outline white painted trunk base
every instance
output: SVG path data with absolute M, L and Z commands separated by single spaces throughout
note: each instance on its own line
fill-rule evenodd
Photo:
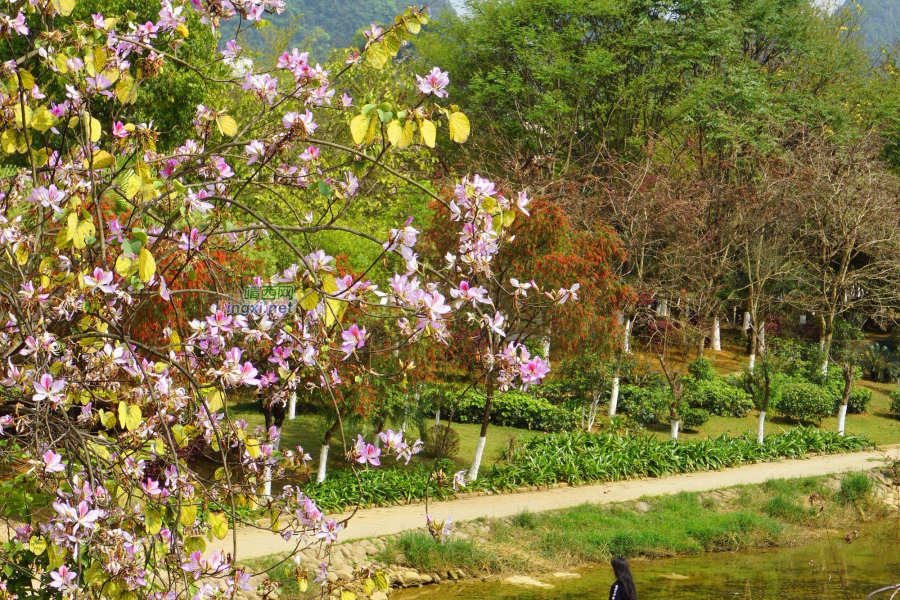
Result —
M 744 314 L 742 326 L 742 330 L 745 332 L 749 329 L 750 325 L 750 319 L 751 317 L 749 312 L 745 310 Z
M 620 377 L 614 377 L 612 381 L 612 389 L 610 399 L 609 416 L 613 418 L 616 414 L 617 408 L 617 403 L 619 395 L 620 385 Z
M 623 350 L 625 354 L 630 354 L 630 334 L 632 326 L 632 321 L 630 318 L 625 325 L 625 330 L 623 340 Z
M 477 478 L 481 463 L 486 442 L 486 436 L 481 438 L 480 436 L 476 449 L 472 464 L 469 471 L 467 479 L 474 482 Z
M 659 304 L 657 308 L 657 312 L 658 316 L 665 317 L 669 315 L 668 308 L 668 303 L 666 299 L 664 299 L 659 302 Z
M 440 424 L 441 415 L 441 411 L 439 407 L 436 411 L 435 424 L 435 428 L 437 428 Z
M 821 372 L 823 376 L 827 376 L 829 361 L 828 356 L 826 356 L 823 363 Z
M 272 470 L 270 466 L 266 466 L 264 469 L 264 485 L 263 496 L 267 499 L 271 499 L 272 495 Z M 278 429 L 279 435 L 279 439 L 275 440 L 273 447 L 273 453 L 279 449 L 280 443 L 280 428 Z
M 839 409 L 838 418 L 838 435 L 844 436 L 845 432 L 845 426 L 848 404 L 842 404 Z
M 321 483 L 325 480 L 326 476 L 327 468 L 327 463 L 329 451 L 329 444 L 323 444 L 320 449 L 320 455 L 318 471 L 317 478 L 317 482 Z
M 670 422 L 670 440 L 677 440 L 678 438 L 680 426 L 680 420 L 674 420 Z
M 757 442 L 762 444 L 764 440 L 766 411 L 761 411 L 759 415 L 758 427 L 757 434 Z
M 721 330 L 720 319 L 716 316 L 713 323 L 712 338 L 712 350 L 717 352 L 721 351 Z
M 295 420 L 296 416 L 296 408 L 297 396 L 296 392 L 291 392 L 289 399 L 287 419 L 290 420 Z
M 753 353 L 749 355 L 748 369 L 751 375 L 754 371 L 756 359 L 756 355 L 757 354 Z

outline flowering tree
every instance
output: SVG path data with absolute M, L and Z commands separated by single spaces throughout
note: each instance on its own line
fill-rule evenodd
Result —
M 194 0 L 186 6 L 164 0 L 155 21 L 132 22 L 127 15 L 94 14 L 87 23 L 71 18 L 76 0 L 5 1 L 0 23 L 5 63 L 0 64 L 0 137 L 4 176 L 0 190 L 0 389 L 0 511 L 16 538 L 1 548 L 0 598 L 229 598 L 249 585 L 235 537 L 231 554 L 205 553 L 205 538 L 225 538 L 240 506 L 267 510 L 274 533 L 303 546 L 333 543 L 346 523 L 327 518 L 300 488 L 290 485 L 268 494 L 264 484 L 273 475 L 306 468 L 306 451 L 279 447 L 277 427 L 255 429 L 229 416 L 228 400 L 241 393 L 257 394 L 268 407 L 283 405 L 294 389 L 335 396 L 335 390 L 357 384 L 341 372 L 365 370 L 360 351 L 387 355 L 423 340 L 446 343 L 449 320 L 460 314 L 491 341 L 479 357 L 505 389 L 539 383 L 547 369 L 517 342 L 504 343 L 506 319 L 471 279 L 492 276 L 491 260 L 507 240 L 506 228 L 516 207 L 481 176 L 464 180 L 448 200 L 391 166 L 390 156 L 414 145 L 435 146 L 438 126 L 446 123 L 451 140 L 462 144 L 469 136 L 469 120 L 455 107 L 440 106 L 450 79 L 439 68 L 418 79 L 418 94 L 405 106 L 383 100 L 376 89 L 358 104 L 340 88 L 353 72 L 382 68 L 428 17 L 411 7 L 390 28 L 369 28 L 364 51 L 349 51 L 342 69 L 331 73 L 297 50 L 286 52 L 272 69 L 223 78 L 220 65 L 194 64 L 179 52 L 189 32 L 186 11 L 214 30 L 233 18 L 239 32 L 284 7 L 283 0 Z M 459 244 L 444 268 L 431 268 L 417 261 L 417 232 L 409 221 L 379 238 L 347 224 L 348 209 L 369 192 L 374 172 L 414 187 L 451 210 Z M 224 106 L 200 105 L 193 109 L 196 135 L 164 152 L 153 124 L 132 121 L 132 107 L 147 83 L 166 69 L 189 69 L 218 86 L 240 90 L 253 98 L 255 114 L 239 123 Z M 319 248 L 316 236 L 339 230 L 378 246 L 378 262 L 396 255 L 401 268 L 385 283 L 335 272 L 334 259 Z M 264 235 L 295 262 L 273 273 L 241 274 L 256 289 L 293 288 L 285 298 L 239 297 L 215 257 L 242 253 Z M 352 464 L 377 466 L 389 456 L 405 460 L 419 448 L 388 431 L 379 449 L 359 437 L 348 453 Z M 157 337 L 142 336 L 146 315 L 165 305 L 176 305 L 169 326 Z M 289 223 L 269 219 L 260 199 L 276 204 L 313 206 Z M 372 341 L 355 314 L 392 323 L 393 334 Z M 318 132 L 323 118 L 343 119 L 352 141 Z M 220 62 L 230 65 L 240 58 L 242 48 L 232 39 L 223 43 Z M 545 304 L 561 303 L 573 296 L 572 287 L 546 293 Z M 217 462 L 214 472 L 198 468 L 198 457 Z M 196 303 L 172 303 L 180 295 L 196 298 Z M 517 207 L 526 216 L 527 196 L 521 195 Z M 524 294 L 517 288 L 502 290 L 513 298 Z M 195 276 L 202 264 L 210 280 Z

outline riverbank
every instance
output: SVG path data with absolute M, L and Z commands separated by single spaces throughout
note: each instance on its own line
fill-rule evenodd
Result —
M 842 475 L 773 480 L 757 485 L 736 486 L 710 492 L 688 492 L 599 505 L 589 504 L 548 512 L 522 512 L 510 517 L 480 519 L 455 526 L 453 536 L 443 544 L 436 544 L 426 532 L 419 530 L 338 546 L 332 554 L 330 582 L 335 590 L 357 573 L 355 566 L 373 564 L 393 587 L 408 587 L 459 579 L 493 580 L 526 575 L 538 580 L 552 580 L 571 571 L 604 563 L 613 555 L 650 558 L 801 544 L 818 535 L 844 536 L 860 526 L 885 518 L 896 495 L 885 472 L 855 472 Z M 293 562 L 289 561 L 275 568 L 269 575 L 282 584 L 281 598 L 303 598 L 297 586 Z M 277 558 L 267 558 L 252 565 L 263 568 L 276 564 Z

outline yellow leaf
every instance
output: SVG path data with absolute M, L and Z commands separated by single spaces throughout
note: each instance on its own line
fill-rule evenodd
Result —
M 170 341 L 173 345 L 176 351 L 180 351 L 181 347 L 180 345 L 181 339 L 177 332 L 173 330 L 170 336 Z
M 75 8 L 76 4 L 76 0 L 52 0 L 52 4 L 55 10 L 60 14 L 64 16 L 69 16 Z
M 43 553 L 47 548 L 47 544 L 46 540 L 42 537 L 38 536 L 32 536 L 29 541 L 29 548 L 35 555 L 39 555 Z
M 408 20 L 404 19 L 403 22 L 406 28 L 411 34 L 415 35 L 419 34 L 421 30 L 421 26 L 418 21 L 414 19 Z
M 106 53 L 103 47 L 98 45 L 99 46 L 94 46 L 93 55 L 93 61 L 92 61 L 95 71 L 98 73 L 102 72 L 106 64 L 107 58 Z
M 401 46 L 401 42 L 399 38 L 395 32 L 391 31 L 383 36 L 384 44 L 386 49 L 390 54 L 392 56 L 396 56 Z
M 21 244 L 15 251 L 15 256 L 17 261 L 19 265 L 24 265 L 28 262 L 29 254 L 27 247 Z
M 298 575 L 298 586 L 301 593 L 307 592 L 309 583 L 308 576 Z
M 93 154 L 92 163 L 94 170 L 105 169 L 114 166 L 116 163 L 115 158 L 107 152 L 103 150 L 98 150 Z M 87 161 L 84 168 L 88 168 Z
M 430 148 L 434 148 L 436 139 L 436 126 L 431 120 L 425 119 L 420 123 L 419 128 L 423 143 Z
M 355 594 L 351 592 L 348 590 L 342 590 L 340 596 L 340 600 L 355 600 L 356 598 Z
M 31 108 L 26 105 L 25 108 L 25 119 L 23 123 L 21 105 L 17 103 L 14 108 L 15 120 L 17 127 L 22 128 L 32 125 L 31 124 L 33 116 L 33 112 Z
M 31 127 L 39 132 L 43 133 L 50 129 L 55 124 L 55 119 L 48 109 L 44 106 L 40 106 L 35 110 L 31 120 Z
M 470 132 L 470 123 L 468 117 L 464 114 L 460 112 L 456 112 L 448 115 L 450 138 L 457 143 L 463 143 L 468 139 Z
M 181 524 L 187 527 L 193 525 L 195 521 L 197 516 L 198 510 L 196 505 L 188 505 L 186 506 L 182 506 L 179 521 Z
M 238 127 L 234 118 L 228 115 L 222 115 L 215 119 L 220 133 L 224 136 L 232 137 L 238 134 Z
M 245 446 L 250 457 L 255 459 L 260 456 L 259 444 L 257 440 L 253 439 L 249 439 L 245 441 Z
M 100 122 L 95 118 L 91 116 L 89 120 L 87 119 L 84 121 L 86 130 L 86 132 L 89 136 L 91 142 L 95 143 L 99 141 L 101 136 L 102 130 L 102 126 Z
M 348 303 L 331 298 L 326 299 L 324 321 L 326 328 L 332 327 L 335 323 L 340 322 L 347 309 Z
M 353 118 L 350 124 L 351 134 L 355 144 L 361 144 L 365 140 L 370 127 L 370 122 L 371 118 L 364 115 L 358 115 Z
M 28 148 L 25 136 L 20 132 L 11 129 L 4 132 L 2 136 L 0 136 L 0 147 L 6 154 L 13 154 L 17 152 L 23 154 L 27 152 Z
M 141 412 L 140 407 L 133 405 L 129 405 L 124 402 L 120 402 L 118 406 L 119 425 L 124 427 L 129 431 L 135 431 L 140 424 L 141 420 Z
M 32 89 L 35 83 L 35 78 L 29 71 L 25 70 L 19 70 L 18 74 L 22 84 L 23 88 L 27 91 Z
M 122 72 L 115 89 L 117 99 L 123 104 L 129 104 L 135 102 L 137 95 L 137 87 L 134 79 L 129 72 Z
M 115 414 L 111 411 L 106 411 L 101 408 L 99 414 L 101 423 L 106 429 L 111 428 L 115 426 L 116 422 L 116 418 Z
M 127 277 L 132 266 L 132 260 L 123 254 L 117 258 L 115 265 L 115 269 L 116 273 L 123 277 Z
M 388 126 L 387 130 L 388 138 L 392 145 L 402 149 L 407 147 L 412 143 L 414 130 L 413 125 L 411 121 L 407 121 L 405 125 L 401 125 L 401 121 L 394 119 Z
M 323 274 L 320 279 L 324 291 L 329 294 L 333 294 L 338 291 L 338 287 L 334 275 L 328 274 Z
M 49 151 L 45 148 L 41 148 L 43 149 L 38 150 L 34 155 L 35 166 L 39 168 L 43 166 L 48 163 L 49 157 Z
M 109 452 L 104 445 L 92 441 L 88 441 L 88 446 L 91 451 L 96 455 L 106 460 L 110 460 L 111 456 Z M 115 416 L 111 413 L 106 413 L 113 416 L 113 423 L 115 420 Z
M 185 24 L 181 23 L 176 27 L 175 31 L 184 38 L 188 38 L 189 36 L 189 30 Z
M 370 63 L 374 68 L 379 70 L 382 69 L 390 58 L 390 54 L 385 44 L 380 42 L 376 42 L 369 47 L 368 52 L 368 58 Z
M 142 248 L 139 255 L 138 264 L 138 272 L 140 279 L 146 283 L 152 278 L 156 271 L 156 265 L 155 260 L 150 251 L 145 248 Z
M 143 181 L 142 178 L 136 175 L 132 175 L 128 180 L 126 186 L 125 193 L 126 197 L 130 200 L 134 198 L 141 190 L 143 185 Z
M 67 220 L 67 241 L 73 241 L 75 236 L 78 231 L 78 218 L 77 213 L 73 212 L 68 215 Z
M 318 304 L 319 300 L 319 294 L 314 290 L 310 290 L 306 292 L 305 291 L 305 295 L 300 302 L 299 305 L 303 310 L 310 311 L 314 310 Z
M 220 513 L 210 513 L 209 518 L 209 525 L 214 536 L 219 539 L 223 539 L 227 536 L 228 530 L 228 524 L 227 519 L 224 513 L 218 512 Z
M 209 411 L 214 413 L 220 409 L 224 406 L 223 396 L 220 390 L 216 389 L 206 398 L 206 403 Z

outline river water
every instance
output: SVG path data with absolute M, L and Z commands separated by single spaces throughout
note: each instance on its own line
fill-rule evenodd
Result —
M 730 553 L 719 553 L 672 559 L 631 561 L 640 600 L 720 600 L 727 599 L 750 600 L 863 600 L 871 591 L 900 581 L 900 550 L 897 524 L 888 520 L 879 526 L 865 529 L 849 545 L 844 538 L 846 531 L 832 531 L 829 536 L 804 545 L 786 548 Z M 581 571 L 581 578 L 566 581 L 544 576 L 536 579 L 555 585 L 552 589 L 525 587 L 499 582 L 478 582 L 430 586 L 395 594 L 391 600 L 452 600 L 472 599 L 495 600 L 544 600 L 607 599 L 613 578 L 609 568 Z M 891 594 L 882 594 L 876 600 L 887 600 Z

